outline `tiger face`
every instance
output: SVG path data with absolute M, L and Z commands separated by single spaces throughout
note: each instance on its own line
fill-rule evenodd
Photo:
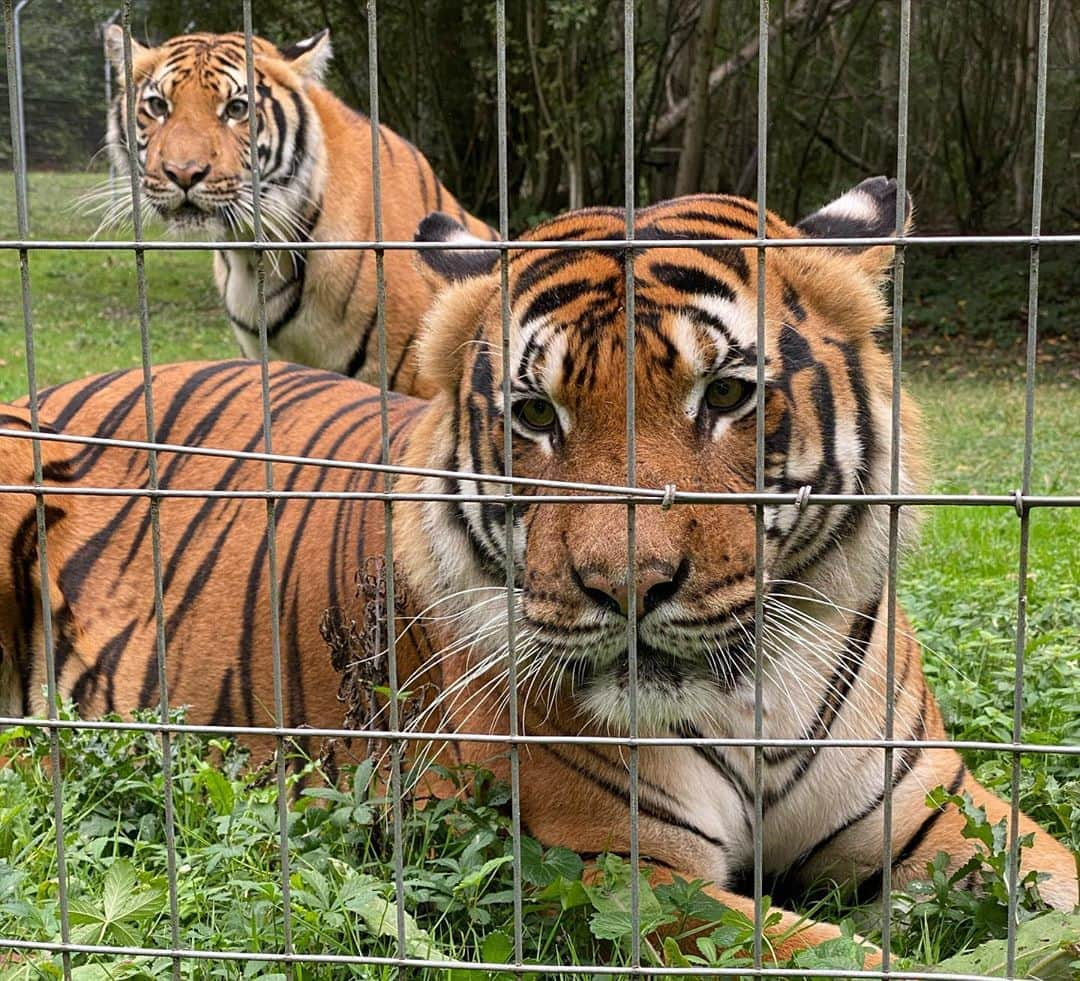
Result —
M 764 402 L 765 491 L 793 494 L 808 486 L 816 494 L 887 493 L 890 475 L 890 368 L 871 334 L 887 315 L 880 289 L 893 250 L 776 249 L 766 252 L 764 289 L 765 385 L 757 387 L 758 267 L 753 248 L 698 246 L 692 240 L 754 237 L 757 208 L 738 198 L 699 195 L 649 207 L 636 215 L 634 254 L 602 249 L 510 252 L 510 360 L 502 363 L 499 274 L 475 275 L 487 252 L 422 253 L 429 263 L 459 264 L 469 275 L 444 295 L 430 313 L 422 360 L 454 407 L 445 417 L 447 455 L 440 465 L 473 473 L 502 473 L 504 420 L 510 420 L 514 476 L 619 485 L 630 482 L 626 387 L 627 262 L 632 262 L 634 317 L 634 480 L 641 486 L 691 492 L 754 492 L 758 399 Z M 521 488 L 536 499 L 515 509 L 511 540 L 507 539 L 503 504 L 466 502 L 428 507 L 426 534 L 456 544 L 441 553 L 440 576 L 445 584 L 502 585 L 509 549 L 516 575 L 519 648 L 526 680 L 568 696 L 579 718 L 624 730 L 630 717 L 628 623 L 636 636 L 639 720 L 643 729 L 667 732 L 708 722 L 713 731 L 734 713 L 752 710 L 756 555 L 755 508 L 747 503 L 636 508 L 634 577 L 628 578 L 628 516 L 624 505 L 545 503 L 550 490 Z M 767 593 L 797 629 L 803 605 L 825 594 L 839 609 L 860 610 L 878 601 L 885 575 L 887 544 L 884 519 L 866 507 L 782 504 L 764 507 L 763 576 Z M 896 184 L 881 177 L 863 184 L 795 228 L 768 214 L 768 238 L 889 234 L 895 221 Z M 546 223 L 526 236 L 536 241 L 620 239 L 625 234 L 622 210 L 589 209 Z M 915 415 L 904 405 L 900 486 L 908 491 L 918 483 Z M 778 640 L 770 652 L 770 672 L 805 671 L 806 650 Z M 418 237 L 437 241 L 462 237 L 445 216 L 432 216 Z M 460 478 L 456 490 L 498 496 L 503 488 L 480 479 Z M 825 677 L 836 652 L 820 647 Z M 505 406 L 501 386 L 509 370 L 511 401 Z M 674 248 L 655 248 L 658 240 L 686 242 Z
M 136 148 L 143 200 L 175 232 L 195 231 L 225 240 L 251 238 L 254 212 L 246 59 L 243 34 L 195 34 L 176 37 L 153 49 L 132 42 Z M 262 224 L 272 238 L 298 238 L 308 205 L 320 197 L 319 177 L 323 150 L 319 119 L 304 91 L 308 82 L 317 82 L 331 54 L 327 30 L 282 52 L 259 37 L 253 37 L 256 133 Z M 128 173 L 127 99 L 123 86 L 109 112 L 107 143 L 119 172 Z M 109 55 L 122 85 L 125 78 L 122 30 L 114 24 L 106 35 Z

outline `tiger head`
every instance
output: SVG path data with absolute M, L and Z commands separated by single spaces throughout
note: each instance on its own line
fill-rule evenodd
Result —
M 250 145 L 249 102 L 244 35 L 235 33 L 219 35 L 202 33 L 175 37 L 152 49 L 132 41 L 136 149 L 143 201 L 166 220 L 171 231 L 196 230 L 224 239 L 249 237 L 253 226 L 254 198 Z M 253 37 L 256 131 L 262 222 L 270 237 L 294 238 L 308 207 L 321 196 L 322 140 L 318 115 L 310 101 L 311 87 L 317 84 L 332 52 L 326 30 L 281 52 L 263 38 Z M 129 174 L 127 103 L 122 29 L 114 24 L 107 32 L 107 50 L 122 87 L 109 110 L 107 145 L 119 173 Z M 107 214 L 103 225 L 120 218 L 131 204 L 123 195 L 116 210 Z
M 420 360 L 441 386 L 428 465 L 465 472 L 459 479 L 428 477 L 426 490 L 482 499 L 426 503 L 422 521 L 431 577 L 446 595 L 462 589 L 461 636 L 505 638 L 505 623 L 492 627 L 506 601 L 475 602 L 480 590 L 504 586 L 509 548 L 515 577 L 518 652 L 523 690 L 568 693 L 578 717 L 625 729 L 628 713 L 628 621 L 635 623 L 638 680 L 637 713 L 642 729 L 665 730 L 722 713 L 723 698 L 753 700 L 756 549 L 755 507 L 750 503 L 639 504 L 633 517 L 635 577 L 628 578 L 628 513 L 623 504 L 547 501 L 581 491 L 522 485 L 508 537 L 503 486 L 473 475 L 503 473 L 504 420 L 510 420 L 513 476 L 596 484 L 674 489 L 679 493 L 754 493 L 758 399 L 764 402 L 764 490 L 796 496 L 806 486 L 812 495 L 888 493 L 890 486 L 892 366 L 874 334 L 888 319 L 883 290 L 893 252 L 891 248 L 775 247 L 764 254 L 764 386 L 757 384 L 759 258 L 754 247 L 698 244 L 696 240 L 755 238 L 758 208 L 737 197 L 701 195 L 658 204 L 636 212 L 633 256 L 614 248 L 510 250 L 508 261 L 509 358 L 503 362 L 501 275 L 496 251 L 426 250 L 419 261 L 456 280 L 430 311 Z M 763 507 L 763 567 L 766 613 L 772 598 L 783 596 L 787 610 L 823 597 L 840 609 L 860 610 L 880 594 L 887 567 L 888 516 L 868 506 L 814 504 L 812 500 Z M 865 182 L 794 227 L 769 212 L 764 223 L 768 239 L 889 236 L 896 222 L 896 183 L 878 177 Z M 523 237 L 536 242 L 624 239 L 624 211 L 594 207 L 551 220 Z M 909 492 L 921 482 L 916 415 L 904 402 L 898 486 Z M 633 468 L 628 468 L 627 375 L 628 271 L 633 281 Z M 464 231 L 444 214 L 422 222 L 417 241 L 464 241 Z M 510 405 L 504 405 L 503 377 L 509 370 Z M 912 519 L 901 510 L 901 532 Z

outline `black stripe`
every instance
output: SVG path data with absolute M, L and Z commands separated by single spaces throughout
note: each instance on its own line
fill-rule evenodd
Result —
M 679 291 L 691 295 L 704 295 L 717 296 L 729 300 L 735 300 L 735 292 L 728 284 L 698 269 L 673 263 L 655 262 L 649 266 L 651 274 L 661 283 Z
M 797 877 L 803 868 L 813 863 L 825 849 L 847 830 L 863 820 L 879 808 L 884 800 L 885 793 L 884 788 L 871 801 L 821 839 L 793 863 L 792 875 Z M 891 789 L 894 790 L 912 770 L 924 751 L 922 746 L 910 746 L 905 748 L 898 758 L 891 781 Z M 915 729 L 904 738 L 908 741 L 921 741 L 926 735 L 925 712 L 928 695 L 928 689 L 924 686 L 921 706 Z
M 827 738 L 835 721 L 846 702 L 847 695 L 858 678 L 875 625 L 881 598 L 880 586 L 876 598 L 856 615 L 848 634 L 843 651 L 838 655 L 838 663 L 827 683 L 825 693 L 814 714 L 815 722 L 808 739 L 819 740 Z M 776 765 L 801 756 L 792 774 L 779 789 L 766 791 L 764 804 L 768 807 L 781 802 L 803 778 L 814 761 L 820 755 L 814 748 L 786 747 L 775 749 L 766 748 L 764 755 L 768 765 Z
M 403 344 L 399 358 L 392 372 L 388 381 L 388 387 L 393 390 L 397 390 L 397 383 L 399 374 L 406 361 L 411 348 L 417 336 L 416 332 L 412 332 L 408 337 Z
M 355 292 L 357 283 L 364 264 L 364 260 L 366 253 L 362 251 L 356 251 L 356 259 L 348 288 L 338 315 L 338 321 L 345 321 L 349 306 L 352 298 Z M 354 374 L 347 371 L 346 374 Z
M 714 236 L 702 234 L 696 234 L 691 230 L 683 228 L 673 229 L 654 224 L 646 226 L 636 231 L 636 239 L 644 240 L 686 241 L 686 247 L 710 259 L 718 262 L 734 271 L 744 285 L 749 282 L 749 265 L 742 249 L 731 247 L 705 246 L 693 245 L 694 240 Z
M 554 285 L 542 291 L 534 297 L 522 315 L 519 322 L 523 327 L 533 321 L 547 316 L 564 306 L 568 305 L 582 297 L 591 293 L 610 295 L 612 290 L 612 283 L 608 281 L 598 281 L 591 279 L 578 279 Z
M 752 799 L 753 792 L 742 776 L 730 765 L 719 747 L 698 745 L 693 747 L 698 756 L 705 760 L 734 791 L 740 802 L 745 829 L 750 830 L 752 825 L 752 819 L 749 809 L 749 803 Z M 679 735 L 688 738 L 702 738 L 701 732 L 689 724 L 680 728 Z
M 580 257 L 575 250 L 555 250 L 555 251 L 537 254 L 534 262 L 519 271 L 515 277 L 511 295 L 511 303 L 516 304 L 521 297 L 535 286 L 543 279 L 562 269 L 580 262 Z
M 184 430 L 181 441 L 190 446 L 199 446 L 237 395 L 242 394 L 248 386 L 242 383 L 227 392 L 204 413 L 195 426 Z M 155 441 L 159 443 L 170 443 L 173 428 L 180 420 L 180 414 L 190 405 L 190 401 L 204 379 L 199 379 L 193 387 L 189 388 L 186 382 L 170 402 L 164 418 L 156 430 Z M 125 569 L 133 560 L 151 526 L 150 512 L 147 508 L 139 528 L 120 567 Z M 185 455 L 177 455 L 171 459 L 160 475 L 159 486 L 164 488 L 169 486 L 173 477 L 189 460 Z M 232 373 L 223 378 L 217 379 L 216 390 L 245 370 L 243 365 L 237 365 Z M 171 565 L 186 551 L 186 541 L 182 541 L 181 546 L 170 561 Z M 171 574 L 163 581 L 163 591 L 168 595 Z M 202 373 L 191 376 L 198 379 Z
M 14 587 L 15 606 L 18 613 L 16 624 L 21 628 L 21 635 L 16 639 L 17 647 L 14 653 L 14 661 L 22 680 L 23 712 L 28 711 L 31 703 L 31 680 L 32 668 L 37 659 L 33 654 L 34 625 L 37 613 L 41 608 L 35 584 L 35 571 L 38 567 L 38 527 L 36 510 L 30 510 L 12 537 L 10 559 L 11 576 Z M 51 523 L 61 519 L 66 512 L 47 504 L 45 510 L 46 536 Z
M 296 176 L 302 164 L 307 158 L 307 133 L 308 127 L 306 107 L 299 93 L 292 90 L 290 93 L 298 119 L 297 130 L 293 144 L 293 150 L 288 171 L 284 179 L 287 182 L 291 182 Z
M 269 102 L 276 129 L 276 144 L 273 162 L 266 172 L 266 177 L 271 178 L 278 173 L 282 164 L 288 131 L 287 119 L 279 100 L 273 97 L 272 93 L 268 89 L 264 98 Z M 292 93 L 294 102 L 303 120 L 302 111 L 302 106 L 295 92 Z M 295 158 L 291 162 L 291 166 L 295 167 Z
M 359 376 L 365 365 L 367 358 L 367 347 L 377 321 L 377 307 L 370 312 L 368 322 L 363 331 L 357 346 L 346 367 L 344 374 L 354 378 Z
M 113 382 L 127 372 L 123 371 L 113 371 L 96 377 L 79 387 L 74 395 L 70 397 L 61 410 L 55 413 L 50 405 L 50 422 L 57 431 L 64 429 L 70 420 L 94 394 L 112 385 Z M 38 393 L 38 407 L 43 408 L 59 391 L 69 387 L 65 384 L 50 387 Z
M 706 841 L 713 846 L 726 851 L 726 846 L 723 840 L 704 832 L 667 808 L 650 801 L 642 800 L 639 795 L 638 808 L 640 813 L 658 820 L 666 824 L 680 828 Z M 629 804 L 629 791 L 583 766 L 553 745 L 543 745 L 543 749 L 552 755 L 564 765 L 611 796 Z
M 891 864 L 893 870 L 908 860 L 923 842 L 936 823 L 947 811 L 951 804 L 944 808 L 934 808 L 909 838 L 898 854 L 896 853 Z M 855 890 L 856 902 L 860 904 L 870 902 L 881 895 L 883 883 L 883 872 L 879 871 L 860 881 Z M 947 788 L 948 794 L 955 795 L 962 785 L 966 771 L 965 763 L 961 762 Z

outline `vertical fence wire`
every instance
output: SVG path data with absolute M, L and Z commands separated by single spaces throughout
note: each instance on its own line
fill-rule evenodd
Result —
M 890 421 L 890 466 L 889 487 L 891 495 L 900 493 L 902 442 L 903 438 L 901 408 L 903 300 L 906 247 L 901 243 L 895 246 L 892 292 L 892 361 Z M 908 107 L 910 80 L 911 0 L 901 0 L 899 14 L 896 186 L 895 236 L 904 236 L 907 205 Z M 889 505 L 886 586 L 886 641 L 884 738 L 887 742 L 893 740 L 896 690 L 895 674 L 900 506 Z M 882 826 L 882 876 L 881 899 L 882 931 L 882 972 L 888 973 L 890 964 L 892 871 L 893 795 L 894 750 L 889 744 L 883 749 Z
M 1033 460 L 1036 364 L 1038 333 L 1040 250 L 1036 241 L 1030 246 L 1029 263 L 1028 317 L 1026 345 L 1025 384 L 1025 422 L 1021 488 L 1018 497 L 1018 509 L 1020 518 L 1012 734 L 1014 745 L 1022 741 L 1024 694 L 1023 690 L 1028 598 L 1027 587 L 1030 528 L 1030 511 L 1021 501 L 1030 492 Z M 1048 62 L 1049 0 L 1041 0 L 1039 8 L 1035 121 L 1033 139 L 1033 180 L 1031 230 L 1033 236 L 1040 235 L 1045 155 L 1046 93 Z M 1013 978 L 1016 968 L 1016 935 L 1020 877 L 1019 807 L 1021 754 L 1014 746 L 1011 757 L 1011 792 L 1009 838 L 1007 955 L 1006 974 Z
M 141 180 L 135 123 L 136 91 L 131 32 L 131 0 L 125 0 L 122 10 L 125 115 L 125 130 L 132 209 L 133 237 L 138 244 L 144 237 L 142 215 Z M 169 722 L 169 708 L 165 619 L 162 570 L 160 499 L 153 496 L 147 503 L 149 510 L 154 603 L 155 637 L 159 691 L 159 716 L 163 725 Z M 180 948 L 171 734 L 162 728 L 160 735 L 162 759 L 163 802 L 166 846 L 166 870 L 171 944 L 174 949 Z M 148 444 L 156 440 L 156 429 L 153 402 L 153 371 L 151 354 L 150 323 L 144 250 L 134 249 L 145 422 Z M 159 488 L 157 451 L 151 448 L 147 453 L 148 486 L 152 491 Z M 172 960 L 172 977 L 179 979 L 181 963 L 176 956 Z
M 46 672 L 47 719 L 56 722 L 58 715 L 56 669 L 47 541 L 47 514 L 44 497 L 40 489 L 43 485 L 42 451 L 40 440 L 32 439 L 33 482 L 35 487 L 35 513 L 42 622 L 42 641 Z M 11 0 L 4 0 L 5 42 L 6 65 L 9 73 L 9 102 L 18 235 L 25 240 L 29 235 L 27 164 L 21 137 L 25 130 L 21 87 L 10 82 L 11 67 L 18 63 L 18 40 L 15 16 Z M 49 740 L 61 939 L 64 946 L 70 943 L 70 923 L 59 729 L 50 728 Z M 24 245 L 18 251 L 30 422 L 30 433 L 40 433 L 40 427 L 28 249 Z M 65 981 L 71 981 L 71 954 L 65 949 L 62 953 L 62 970 Z
M 752 856 L 754 937 L 753 942 L 753 962 L 755 971 L 760 978 L 762 969 L 764 916 L 763 903 L 764 849 L 764 748 L 760 741 L 764 733 L 763 687 L 764 673 L 764 653 L 763 646 L 764 616 L 765 512 L 761 503 L 754 506 L 755 535 L 753 667 L 754 695 L 753 797 Z M 757 174 L 756 178 L 757 236 L 762 241 L 766 236 L 768 116 L 769 1 L 760 0 L 758 14 L 757 139 Z M 757 296 L 756 301 L 755 492 L 764 492 L 765 467 L 766 260 L 766 248 L 762 245 L 756 249 Z
M 520 771 L 520 748 L 516 740 L 520 732 L 516 638 L 516 564 L 514 503 L 507 502 L 504 515 L 506 599 L 507 628 L 506 632 L 508 701 L 508 724 L 510 740 L 511 828 L 514 964 L 521 965 L 524 959 L 524 935 L 522 881 Z M 502 242 L 509 239 L 507 88 L 506 48 L 507 42 L 505 0 L 496 0 L 496 44 L 499 238 Z M 503 249 L 498 256 L 502 359 L 503 431 L 503 470 L 506 477 L 513 477 L 513 440 L 511 386 L 509 256 Z M 507 493 L 512 495 L 513 483 L 507 483 Z
M 367 9 L 370 128 L 372 177 L 373 237 L 375 242 L 376 328 L 378 342 L 380 413 L 380 463 L 391 465 L 390 429 L 388 409 L 389 378 L 385 310 L 385 251 L 378 246 L 383 236 L 378 64 L 378 15 L 377 0 L 368 0 Z M 391 810 L 395 888 L 396 934 L 400 958 L 407 957 L 403 845 L 403 803 L 402 764 L 403 740 L 394 737 L 390 747 L 391 769 Z M 394 564 L 392 500 L 388 497 L 384 503 L 384 551 L 385 603 L 390 729 L 396 733 L 400 728 L 399 681 L 396 660 L 396 588 Z M 393 476 L 389 471 L 384 474 L 384 490 L 389 495 L 393 490 Z
M 624 0 L 623 15 L 624 178 L 625 235 L 628 242 L 634 241 L 636 196 L 635 149 L 635 0 Z M 632 246 L 623 253 L 625 293 L 626 473 L 628 486 L 636 485 L 636 394 L 635 371 L 636 334 L 635 277 L 634 272 L 635 254 Z M 628 730 L 631 741 L 639 736 L 638 700 L 637 599 L 637 513 L 634 503 L 628 503 L 626 515 L 627 539 L 627 571 L 626 590 L 628 698 Z M 639 749 L 632 743 L 627 749 L 630 886 L 631 970 L 641 967 L 639 799 Z
M 242 1 L 249 150 L 252 190 L 252 235 L 255 243 L 265 241 L 261 209 L 261 179 L 258 149 L 258 91 L 255 81 L 252 5 L 251 0 Z M 275 738 L 276 794 L 281 880 L 282 917 L 282 938 L 285 972 L 288 979 L 293 978 L 293 968 L 289 956 L 292 952 L 292 922 L 286 774 L 286 741 L 279 733 Z M 271 642 L 275 726 L 282 727 L 284 722 L 279 589 L 276 539 L 277 501 L 268 496 L 266 506 L 267 572 Z M 265 254 L 259 249 L 253 254 L 256 288 L 256 320 L 259 338 L 263 442 L 266 454 L 272 454 L 272 417 L 269 376 L 269 344 L 266 305 L 265 272 Z M 274 489 L 273 464 L 267 459 L 264 470 L 264 486 L 269 493 Z

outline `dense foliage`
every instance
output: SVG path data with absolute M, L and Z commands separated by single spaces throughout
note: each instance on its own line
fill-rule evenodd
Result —
M 169 740 L 177 889 L 170 893 L 162 740 L 151 732 L 60 730 L 57 739 L 62 778 L 68 915 L 72 943 L 162 950 L 171 947 L 235 953 L 237 958 L 186 962 L 201 977 L 241 977 L 272 967 L 243 957 L 244 952 L 282 952 L 286 946 L 280 845 L 281 823 L 274 781 L 266 771 L 242 771 L 246 756 L 228 741 L 181 734 Z M 393 957 L 402 949 L 409 958 L 503 964 L 513 960 L 515 879 L 508 789 L 479 770 L 449 775 L 467 780 L 459 800 L 404 801 L 399 835 L 393 834 L 386 800 L 369 761 L 336 788 L 301 786 L 318 768 L 312 763 L 294 773 L 284 823 L 288 833 L 289 945 L 297 955 Z M 632 956 L 631 869 L 621 858 L 600 856 L 597 877 L 585 876 L 582 859 L 563 848 L 545 848 L 525 835 L 520 839 L 521 939 L 524 963 L 626 964 Z M 8 758 L 0 783 L 0 937 L 56 943 L 61 936 L 50 738 L 41 728 L 15 728 L 0 734 L 0 754 Z M 957 874 L 944 873 L 944 855 L 928 867 L 927 881 L 892 899 L 899 963 L 969 948 L 1007 933 L 1006 824 L 990 825 L 981 811 L 957 797 L 967 816 L 967 836 L 979 843 L 979 854 Z M 751 967 L 754 923 L 708 896 L 697 881 L 654 886 L 643 873 L 638 883 L 641 962 L 652 967 Z M 835 894 L 807 909 L 812 916 L 849 917 L 844 937 L 796 955 L 792 967 L 859 969 L 862 949 L 852 936 L 855 920 L 873 937 L 881 906 L 850 909 Z M 170 957 L 132 952 L 120 958 L 75 956 L 76 978 L 151 978 L 171 976 Z M 32 951 L 16 960 L 0 960 L 4 979 L 61 976 L 59 958 Z M 296 978 L 396 977 L 395 967 L 298 964 Z M 1033 873 L 1021 884 L 1020 917 L 1025 922 L 1044 912 Z M 514 976 L 460 967 L 448 973 L 453 981 Z M 986 886 L 981 897 L 957 890 L 956 884 L 970 873 Z M 1077 953 L 1065 945 L 1036 953 L 1067 965 Z M 395 841 L 401 848 L 400 892 L 395 887 Z M 763 923 L 776 918 L 765 899 Z M 446 977 L 434 969 L 416 976 Z
M 952 0 L 914 5 L 911 35 L 908 179 L 919 203 L 920 228 L 978 230 L 1024 227 L 1030 220 L 1036 83 L 1037 3 L 1006 0 Z M 898 101 L 899 5 L 889 0 L 788 0 L 770 5 L 768 203 L 786 215 L 803 214 L 865 175 L 896 172 Z M 623 4 L 573 0 L 532 0 L 508 5 L 507 46 L 510 202 L 512 226 L 580 204 L 616 204 L 623 201 Z M 635 165 L 641 202 L 697 189 L 754 193 L 757 161 L 757 4 L 722 5 L 719 0 L 637 0 L 635 32 Z M 380 5 L 378 15 L 380 117 L 419 145 L 463 203 L 491 218 L 497 213 L 497 161 L 495 27 L 492 0 L 404 0 Z M 23 13 L 23 56 L 30 163 L 81 167 L 97 147 L 103 128 L 103 62 L 97 25 L 112 13 L 116 0 L 61 5 L 55 0 L 33 0 Z M 1080 213 L 1080 160 L 1072 152 L 1080 123 L 1080 7 L 1053 3 L 1050 22 L 1044 231 L 1068 231 Z M 356 108 L 369 109 L 367 9 L 352 0 L 260 0 L 255 6 L 256 30 L 283 44 L 330 26 L 336 52 L 329 83 Z M 241 26 L 241 4 L 193 0 L 182 5 L 136 0 L 132 21 L 136 37 L 154 41 L 190 29 L 231 30 Z M 6 90 L 0 100 L 0 155 L 10 146 Z

